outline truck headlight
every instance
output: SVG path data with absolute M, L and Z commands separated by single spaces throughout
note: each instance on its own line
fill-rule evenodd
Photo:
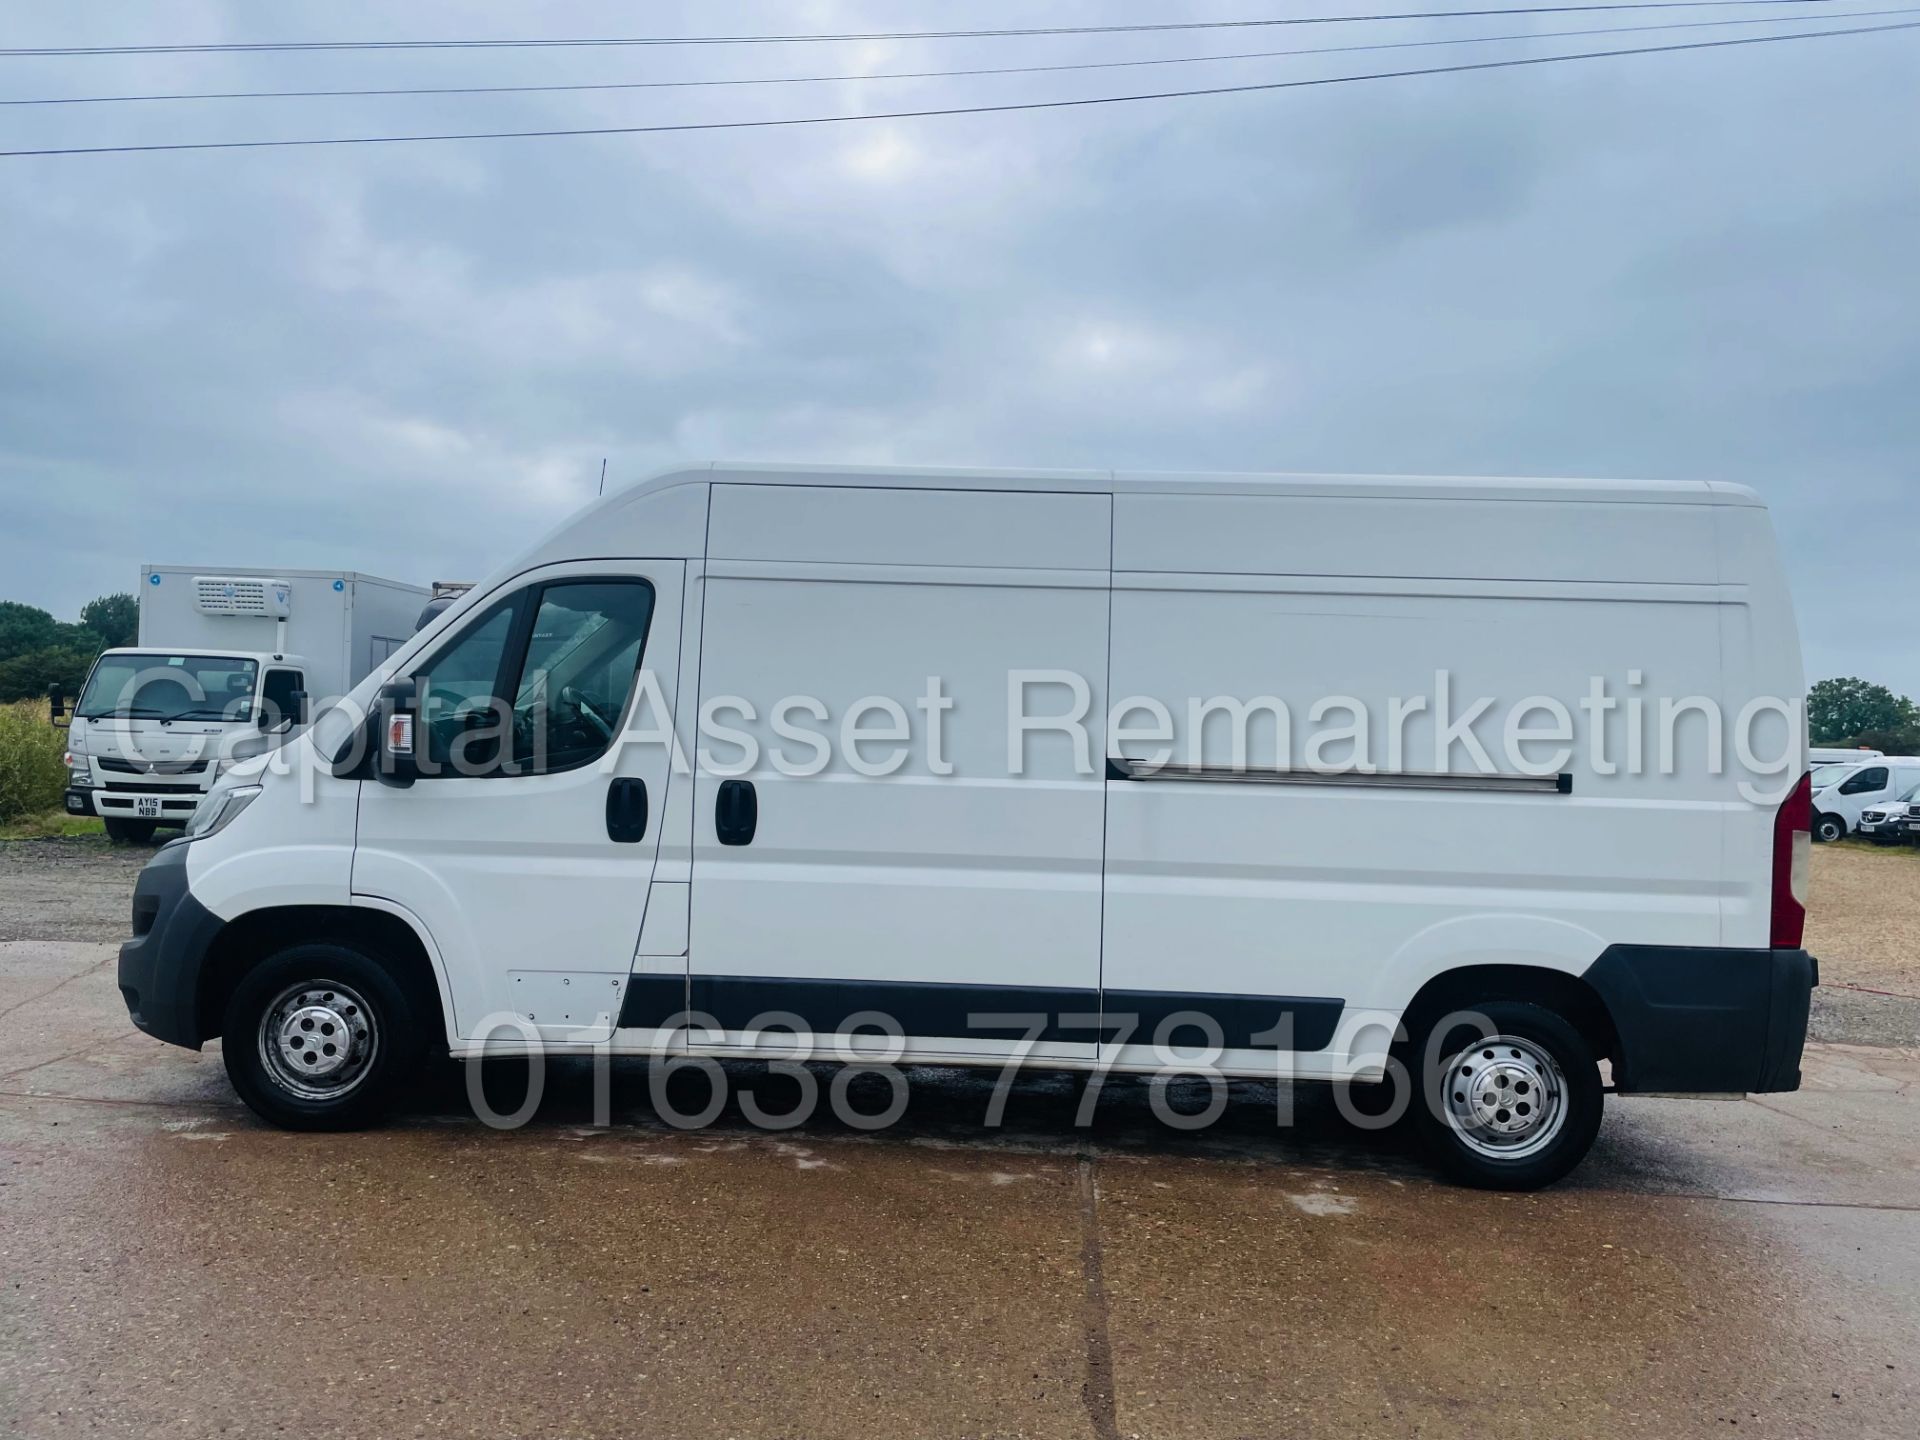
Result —
M 83 788 L 89 787 L 93 784 L 90 761 L 83 755 L 68 753 L 64 758 L 70 772 L 68 784 L 72 787 Z
M 226 827 L 262 793 L 262 786 L 251 785 L 212 790 L 201 800 L 185 827 L 185 835 L 189 838 L 204 838 Z

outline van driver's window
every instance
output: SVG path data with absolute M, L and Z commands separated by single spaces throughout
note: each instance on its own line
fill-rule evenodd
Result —
M 517 773 L 540 773 L 585 765 L 606 752 L 623 715 L 639 664 L 653 605 L 653 588 L 644 581 L 594 580 L 553 583 L 542 590 L 514 691 L 513 768 Z
M 1888 769 L 1882 765 L 1861 770 L 1844 782 L 1840 788 L 1840 793 L 1844 795 L 1871 793 L 1884 789 L 1888 782 Z
M 433 657 L 423 678 L 420 693 L 427 764 L 422 767 L 422 774 L 469 774 L 491 770 L 499 756 L 500 715 L 494 703 L 509 642 L 513 638 L 519 602 L 517 598 L 499 606 Z

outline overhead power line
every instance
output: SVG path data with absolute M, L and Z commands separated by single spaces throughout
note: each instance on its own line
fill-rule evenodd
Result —
M 782 128 L 980 114 L 1069 109 L 1122 103 L 1285 90 L 1643 55 L 1673 53 L 1920 29 L 1920 20 L 1886 25 L 1684 42 L 1667 45 L 1512 58 L 1412 69 L 1196 89 L 1058 100 L 837 115 L 746 120 L 532 130 L 192 142 L 0 150 L 0 158 L 45 156 L 289 148 L 456 141 L 609 136 Z
M 1805 15 L 1746 17 L 1460 37 L 1125 60 L 956 69 L 588 83 L 197 92 L 166 92 L 62 97 L 0 98 L 0 106 L 40 106 L 151 102 L 393 97 L 597 92 L 959 78 L 1107 70 L 1466 45 L 1698 29 L 1803 23 Z M 1920 9 L 1911 7 L 1847 12 L 1822 18 L 1837 21 L 1920 13 Z
M 287 52 L 372 51 L 438 49 L 507 49 L 714 45 L 719 46 L 1035 37 L 1229 30 L 1297 25 L 1464 18 L 1517 14 L 1575 13 L 1599 11 L 1832 4 L 1835 0 L 1608 0 L 1596 3 L 1513 9 L 1435 10 L 1368 15 L 1333 15 L 1102 25 L 854 33 L 506 39 L 461 39 L 188 43 L 147 45 L 0 48 L 0 58 Z

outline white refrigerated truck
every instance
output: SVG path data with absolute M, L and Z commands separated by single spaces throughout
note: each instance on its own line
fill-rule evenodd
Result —
M 314 702 L 341 696 L 409 638 L 430 592 L 420 586 L 345 571 L 221 569 L 150 565 L 140 570 L 138 644 L 104 652 L 95 663 L 72 710 L 68 745 L 70 776 L 64 804 L 69 814 L 101 816 L 114 839 L 145 840 L 160 826 L 183 826 L 215 778 L 229 765 L 280 746 L 305 726 Z M 55 697 L 56 720 L 64 710 L 64 697 Z

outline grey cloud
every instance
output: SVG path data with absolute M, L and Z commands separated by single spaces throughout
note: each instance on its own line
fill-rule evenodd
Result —
M 594 488 L 603 454 L 616 480 L 710 456 L 950 463 L 1705 476 L 1753 482 L 1775 503 L 1814 675 L 1850 670 L 1920 692 L 1920 643 L 1876 619 L 1885 602 L 1853 567 L 1913 540 L 1920 367 L 1918 37 L 1895 36 L 1094 110 L 705 135 L 411 148 L 0 162 L 0 590 L 70 615 L 91 594 L 128 584 L 139 560 L 346 565 L 416 578 L 478 572 Z M 795 114 L 1132 90 L 1483 58 L 1496 46 L 1102 74 L 616 95 L 0 114 L 6 137 L 159 138 Z M 822 69 L 866 61 L 812 46 L 803 53 L 486 54 L 38 64 L 7 76 L 20 89 L 587 78 Z M 166 19 L 130 3 L 33 16 L 38 38 L 503 33 L 497 11 L 465 4 L 256 8 L 210 2 Z M 765 4 L 519 12 L 517 32 L 830 28 L 957 23 L 950 7 Z M 1021 64 L 1199 50 L 1207 39 L 1140 37 L 893 47 L 873 65 Z M 1244 6 L 1134 1 L 1049 7 L 1048 20 L 1232 16 Z M 968 6 L 968 18 L 1033 23 L 1031 5 Z

